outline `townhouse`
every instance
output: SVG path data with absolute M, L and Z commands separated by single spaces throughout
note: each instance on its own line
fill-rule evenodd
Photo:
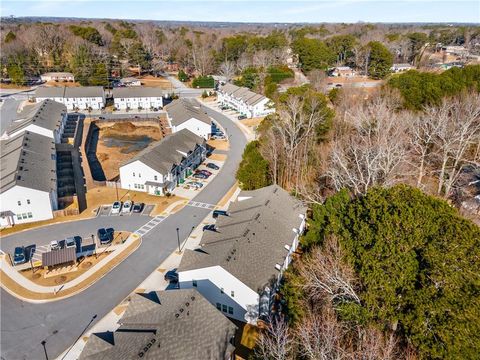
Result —
M 205 139 L 193 133 L 186 129 L 184 129 L 167 136 L 161 140 L 150 145 L 120 167 L 120 175 L 121 187 L 124 189 L 146 192 L 153 195 L 164 195 L 174 189 L 178 184 L 183 183 L 186 177 L 193 173 L 193 170 L 199 166 L 206 158 L 207 147 Z
M 161 109 L 163 106 L 163 92 L 160 88 L 140 87 L 122 87 L 118 88 L 114 88 L 112 92 L 114 100 L 114 105 L 117 110 L 148 110 Z
M 68 110 L 100 110 L 104 108 L 106 104 L 106 96 L 103 87 L 99 86 L 88 86 L 84 87 L 38 87 L 35 92 L 35 98 L 37 103 L 47 99 L 53 100 L 63 104 L 67 107 Z
M 237 328 L 232 322 L 220 313 L 194 289 L 186 290 L 157 291 L 144 294 L 133 294 L 124 315 L 118 320 L 119 327 L 113 332 L 102 333 L 98 334 L 94 333 L 90 336 L 78 360 L 112 360 L 141 358 L 146 359 L 195 360 L 205 359 L 214 360 L 233 360 L 235 348 L 234 339 Z
M 258 190 L 241 192 L 236 201 L 231 204 L 228 210 L 230 216 L 219 216 L 216 223 L 217 231 L 204 231 L 199 248 L 192 250 L 186 250 L 178 269 L 180 289 L 195 288 L 220 311 L 229 317 L 245 322 L 256 324 L 257 320 L 268 317 L 276 291 L 284 271 L 289 265 L 297 248 L 300 235 L 304 232 L 306 207 L 277 185 L 273 185 Z
M 247 88 L 243 87 L 239 87 L 230 83 L 228 83 L 221 87 L 217 92 L 217 99 L 220 104 L 232 108 L 248 118 L 264 116 L 275 112 L 272 101 L 268 98 L 260 94 L 253 92 Z
M 330 76 L 337 77 L 355 77 L 356 75 L 356 71 L 350 67 L 348 66 L 340 66 L 333 68 L 330 72 Z
M 40 75 L 41 80 L 46 82 L 50 81 L 65 82 L 74 82 L 74 76 L 72 73 L 66 72 L 50 72 Z
M 212 121 L 211 119 L 198 101 L 194 99 L 183 98 L 175 100 L 164 108 L 167 114 L 167 119 L 173 133 L 186 129 L 199 136 L 208 139 L 212 132 Z
M 401 63 L 397 64 L 393 64 L 390 70 L 394 73 L 399 73 L 408 71 L 414 69 L 414 68 L 411 64 L 405 63 Z

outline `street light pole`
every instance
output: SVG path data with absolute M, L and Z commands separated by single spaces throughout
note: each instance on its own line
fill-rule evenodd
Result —
M 42 347 L 43 345 L 46 360 L 48 360 L 48 355 L 46 349 L 46 342 L 44 339 L 41 343 Z
M 177 234 L 178 250 L 179 254 L 181 252 L 180 245 L 179 233 L 179 229 L 178 227 L 176 228 Z

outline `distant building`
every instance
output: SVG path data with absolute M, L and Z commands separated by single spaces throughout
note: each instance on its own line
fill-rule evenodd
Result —
M 89 86 L 85 87 L 38 87 L 35 92 L 35 97 L 37 103 L 47 99 L 50 99 L 64 104 L 68 110 L 99 110 L 104 108 L 106 103 L 105 90 L 100 86 Z
M 448 54 L 459 56 L 465 56 L 469 54 L 469 50 L 466 47 L 462 46 L 453 45 L 450 45 L 446 46 L 442 46 L 442 51 L 443 51 Z
M 49 73 L 45 73 L 40 76 L 41 80 L 46 82 L 50 81 L 67 82 L 74 82 L 74 76 L 72 73 L 66 72 L 47 72 Z
M 116 109 L 123 110 L 131 109 L 138 110 L 144 109 L 148 110 L 159 109 L 163 108 L 163 92 L 161 88 L 145 87 L 127 87 L 123 88 L 114 88 L 112 92 L 114 100 L 114 105 Z
M 189 99 L 184 98 L 176 100 L 164 107 L 167 113 L 167 118 L 173 133 L 186 129 L 197 135 L 207 139 L 209 138 L 212 131 L 212 121 L 211 119 L 198 101 L 194 99 Z
M 219 231 L 205 231 L 200 242 L 200 248 L 193 250 L 186 250 L 178 269 L 180 289 L 195 288 L 209 301 L 227 316 L 242 321 L 255 324 L 258 318 L 265 318 L 269 315 L 273 299 L 284 271 L 288 267 L 297 248 L 300 235 L 304 232 L 306 207 L 299 201 L 277 185 L 273 185 L 253 191 L 242 191 L 235 202 L 231 203 L 228 211 L 230 216 L 219 216 L 216 222 Z
M 353 69 L 347 66 L 342 66 L 338 67 L 335 67 L 330 73 L 331 76 L 336 77 L 355 77 L 356 75 L 356 71 Z
M 183 129 L 166 137 L 143 150 L 120 167 L 120 173 L 121 187 L 124 189 L 146 192 L 153 195 L 164 195 L 168 192 L 171 192 L 178 184 L 183 183 L 186 177 L 193 173 L 193 170 L 199 166 L 206 157 L 206 143 L 204 138 L 198 136 L 186 129 Z
M 241 114 L 246 116 L 248 118 L 264 116 L 275 112 L 272 101 L 268 98 L 260 94 L 256 93 L 245 87 L 239 87 L 228 82 L 217 91 L 218 101 L 221 104 L 232 108 Z
M 195 290 L 181 290 L 159 291 L 146 294 L 136 294 L 132 296 L 126 311 L 119 321 L 119 328 L 113 332 L 93 333 L 89 338 L 78 360 L 114 360 L 127 359 L 204 360 L 234 360 L 234 353 L 235 349 L 234 340 L 237 326 L 224 316 Z
M 411 64 L 405 63 L 401 63 L 397 64 L 393 64 L 390 70 L 394 73 L 399 73 L 408 71 L 414 69 L 414 68 Z
M 133 86 L 140 86 L 142 85 L 141 80 L 131 77 L 126 77 L 128 78 L 124 78 L 120 79 L 119 84 L 122 86 L 128 87 Z

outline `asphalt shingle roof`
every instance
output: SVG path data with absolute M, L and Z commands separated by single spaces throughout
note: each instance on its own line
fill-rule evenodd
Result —
M 237 201 L 232 203 L 229 208 L 230 216 L 218 216 L 216 223 L 218 228 L 217 232 L 205 231 L 198 250 L 186 250 L 179 267 L 178 271 L 184 271 L 214 266 L 220 266 L 257 292 L 264 288 L 270 281 L 278 276 L 278 270 L 275 268 L 276 264 L 282 265 L 287 254 L 286 245 L 291 245 L 295 235 L 293 228 L 299 229 L 302 220 L 299 215 L 306 213 L 306 208 L 303 204 L 277 185 L 273 185 L 253 191 L 244 191 L 239 194 Z
M 102 99 L 105 95 L 103 87 L 99 86 L 72 87 L 47 87 L 43 86 L 37 88 L 35 92 L 35 97 L 40 98 L 51 98 L 55 97 L 64 98 L 74 98 L 89 97 L 87 98 L 102 97 Z
M 80 360 L 123 360 L 140 358 L 149 359 L 167 359 L 172 360 L 195 359 L 224 360 L 227 354 L 231 353 L 234 348 L 229 341 L 235 334 L 237 327 L 194 289 L 184 289 L 154 292 L 147 294 L 134 294 L 124 316 L 119 320 L 120 328 L 113 333 L 103 334 L 93 334 L 90 338 L 80 356 Z
M 199 102 L 194 99 L 189 99 L 183 98 L 174 101 L 163 108 L 167 111 L 168 116 L 171 120 L 171 125 L 177 126 L 183 123 L 192 118 L 197 119 L 210 125 L 211 124 L 211 120 L 207 113 L 202 107 Z
M 161 98 L 163 95 L 163 90 L 159 88 L 149 87 L 144 87 L 138 86 L 140 87 L 127 87 L 113 88 L 112 93 L 114 98 L 141 98 L 150 97 Z
M 27 131 L 26 131 L 14 137 L 0 142 L 1 154 L 0 160 L 1 172 L 1 192 L 6 191 L 16 185 L 48 192 L 56 188 L 56 162 L 55 158 L 56 154 L 54 140 L 48 137 Z
M 265 99 L 267 99 L 266 97 L 260 94 L 253 92 L 245 87 L 239 87 L 230 83 L 226 83 L 220 90 L 221 92 L 229 95 L 241 100 L 247 104 L 252 106 Z
M 152 144 L 140 152 L 134 157 L 121 165 L 123 166 L 139 160 L 146 165 L 162 174 L 166 174 L 172 170 L 173 166 L 179 164 L 185 156 L 183 155 L 195 150 L 197 146 L 205 143 L 204 139 L 186 129 L 180 131 L 172 134 Z

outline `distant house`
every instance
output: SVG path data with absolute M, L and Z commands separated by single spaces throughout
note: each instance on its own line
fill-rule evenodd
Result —
M 104 108 L 106 103 L 105 91 L 102 86 L 89 86 L 85 87 L 38 87 L 35 92 L 36 103 L 40 102 L 44 100 L 49 99 L 59 102 L 65 105 L 68 110 L 99 110 Z
M 188 176 L 201 164 L 206 157 L 206 143 L 204 138 L 198 136 L 186 129 L 183 129 L 166 137 L 143 150 L 120 167 L 120 173 L 121 187 L 124 189 L 146 192 L 155 195 L 164 195 L 172 190 Z
M 442 51 L 443 51 L 447 54 L 459 56 L 465 56 L 469 54 L 469 50 L 465 47 L 464 46 L 452 45 L 447 45 L 449 46 L 444 46 L 442 47 Z
M 114 88 L 112 92 L 114 100 L 114 105 L 116 109 L 124 110 L 131 109 L 139 110 L 144 109 L 148 110 L 155 109 L 161 109 L 163 106 L 163 92 L 161 88 L 145 87 L 126 87 L 124 88 Z
M 159 291 L 146 294 L 136 294 L 132 296 L 126 311 L 118 322 L 120 326 L 115 332 L 93 333 L 88 340 L 78 360 L 160 359 L 177 360 L 233 360 L 235 348 L 234 341 L 237 326 L 219 312 L 195 290 L 181 290 Z
M 258 190 L 241 192 L 236 201 L 231 204 L 228 210 L 230 216 L 220 216 L 216 221 L 217 231 L 205 231 L 200 242 L 200 248 L 193 250 L 186 250 L 178 269 L 180 289 L 195 288 L 209 301 L 227 316 L 242 321 L 255 324 L 258 318 L 264 318 L 269 315 L 274 295 L 278 287 L 284 271 L 289 265 L 297 248 L 300 235 L 304 232 L 306 208 L 297 200 L 276 184 Z
M 125 78 L 121 78 L 119 82 L 121 86 L 129 87 L 132 86 L 141 86 L 142 84 L 140 80 L 132 77 L 129 77 Z
M 336 67 L 331 71 L 330 75 L 336 77 L 355 77 L 356 75 L 356 71 L 353 69 L 347 66 L 339 66 L 341 67 Z
M 404 63 L 399 63 L 397 64 L 393 64 L 390 70 L 394 73 L 399 73 L 408 71 L 414 69 L 414 66 L 410 65 L 412 64 Z
M 74 82 L 74 76 L 72 73 L 66 72 L 47 72 L 49 73 L 45 73 L 40 76 L 41 80 L 46 82 L 50 81 L 67 82 Z
M 211 119 L 198 101 L 194 99 L 189 99 L 184 98 L 176 100 L 164 107 L 166 111 L 168 120 L 173 133 L 186 129 L 197 135 L 207 139 L 209 138 L 212 131 L 212 121 Z
M 249 118 L 264 116 L 275 112 L 272 101 L 268 98 L 260 94 L 256 93 L 245 87 L 239 87 L 228 82 L 217 91 L 218 102 L 222 105 L 230 107 Z

